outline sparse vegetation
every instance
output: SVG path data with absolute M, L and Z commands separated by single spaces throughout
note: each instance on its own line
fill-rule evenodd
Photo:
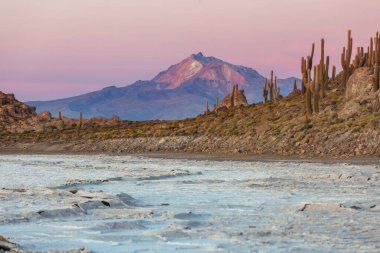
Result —
M 379 34 L 373 39 L 375 46 L 370 45 L 366 54 L 362 48 L 358 49 L 354 61 L 348 65 L 352 43 L 352 38 L 349 30 L 348 35 L 348 47 L 343 49 L 342 60 L 343 71 L 336 74 L 336 66 L 332 67 L 332 75 L 329 79 L 329 56 L 325 57 L 324 40 L 321 40 L 321 58 L 318 66 L 313 66 L 314 43 L 310 55 L 301 59 L 302 83 L 299 91 L 295 81 L 293 91 L 288 97 L 281 98 L 273 71 L 263 87 L 264 103 L 247 105 L 243 91 L 234 84 L 232 91 L 223 100 L 220 106 L 218 101 L 210 112 L 208 100 L 204 115 L 177 121 L 122 121 L 116 117 L 109 119 L 102 118 L 84 119 L 80 116 L 78 120 L 65 118 L 60 114 L 56 120 L 47 115 L 32 116 L 25 119 L 16 119 L 12 124 L 13 128 L 5 127 L 1 129 L 0 141 L 2 146 L 11 146 L 18 143 L 33 143 L 52 142 L 73 143 L 85 149 L 130 151 L 137 150 L 160 150 L 209 151 L 228 152 L 236 149 L 243 152 L 259 154 L 268 153 L 293 155 L 330 156 L 350 156 L 359 154 L 380 155 L 380 150 L 377 145 L 380 135 L 379 127 L 380 103 L 376 89 L 379 61 Z M 352 151 L 353 145 L 366 142 L 365 148 Z M 169 144 L 163 147 L 159 138 L 169 138 Z M 30 123 L 34 123 L 35 129 L 17 127 Z M 367 83 L 354 83 L 360 80 L 367 80 L 370 78 L 370 92 Z M 348 92 L 352 93 L 353 99 L 349 98 Z M 111 144 L 114 140 L 120 144 Z M 128 140 L 122 146 L 123 140 Z

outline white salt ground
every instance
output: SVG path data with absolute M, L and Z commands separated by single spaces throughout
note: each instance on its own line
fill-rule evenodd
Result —
M 329 164 L 298 162 L 259 162 L 178 160 L 124 156 L 95 155 L 91 156 L 49 155 L 0 155 L 0 234 L 9 238 L 27 251 L 59 251 L 83 247 L 96 252 L 380 252 L 380 167 L 376 165 Z

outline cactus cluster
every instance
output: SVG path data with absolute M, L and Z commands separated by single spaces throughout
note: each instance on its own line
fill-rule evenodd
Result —
M 350 65 L 351 60 L 352 50 L 353 40 L 351 36 L 351 30 L 348 31 L 347 40 L 347 48 L 345 47 L 343 47 L 343 51 L 341 55 L 341 63 L 343 70 L 343 87 L 346 87 L 347 82 L 352 72 L 351 63 Z
M 353 65 L 354 69 L 358 69 L 357 68 L 366 66 L 367 59 L 368 55 L 367 53 L 364 53 L 364 48 L 362 47 L 357 47 L 357 53 L 354 60 Z
M 335 81 L 338 75 L 336 66 L 332 66 L 331 78 L 329 74 L 330 57 L 325 55 L 325 41 L 322 37 L 321 42 L 320 60 L 318 64 L 314 66 L 313 62 L 315 50 L 315 43 L 312 44 L 311 52 L 309 56 L 301 58 L 301 68 L 302 76 L 301 91 L 298 90 L 296 80 L 294 83 L 293 91 L 303 94 L 305 112 L 309 115 L 319 112 L 321 99 L 325 98 L 328 90 L 330 80 Z M 380 36 L 377 32 L 375 37 L 370 39 L 370 44 L 366 50 L 362 47 L 357 48 L 354 60 L 351 62 L 353 43 L 353 39 L 351 35 L 351 30 L 348 30 L 347 37 L 347 46 L 343 47 L 341 55 L 342 76 L 343 80 L 341 84 L 343 88 L 346 88 L 349 77 L 353 73 L 355 69 L 362 67 L 374 68 L 373 86 L 374 92 L 380 89 Z M 277 85 L 277 77 L 272 69 L 270 73 L 270 79 L 266 78 L 265 83 L 262 89 L 262 95 L 265 103 L 274 101 L 281 98 L 280 89 Z M 237 85 L 233 85 L 231 94 L 222 101 L 222 106 L 230 107 L 234 107 L 236 102 L 235 97 L 239 91 Z M 214 107 L 214 112 L 219 108 L 218 99 Z M 209 113 L 208 102 L 207 100 L 205 114 Z
M 352 41 L 351 32 L 349 29 L 348 34 L 348 41 L 347 50 L 344 46 L 341 59 L 343 69 L 344 87 L 346 86 L 349 77 L 353 72 L 357 68 L 365 67 L 374 68 L 373 89 L 375 91 L 379 90 L 379 79 L 380 57 L 379 53 L 380 49 L 380 37 L 377 31 L 375 38 L 370 38 L 370 44 L 367 48 L 367 52 L 366 53 L 363 47 L 357 47 L 357 51 L 354 59 L 351 65 L 350 61 L 352 52 Z
M 302 78 L 301 91 L 304 96 L 307 92 L 307 86 L 309 81 L 310 75 L 310 73 L 312 69 L 313 60 L 315 48 L 315 44 L 313 42 L 312 46 L 311 55 L 306 58 L 302 57 L 301 60 L 301 66 Z
M 277 100 L 281 98 L 280 89 L 277 85 L 277 76 L 274 76 L 274 73 L 272 69 L 270 76 L 271 76 L 270 79 L 269 83 L 267 77 L 263 88 L 263 94 L 264 102 L 268 102 L 268 93 L 269 95 L 269 101 L 273 102 L 271 101 Z M 269 88 L 269 92 L 268 90 Z
M 325 96 L 326 92 L 328 88 L 329 74 L 329 55 L 325 59 L 325 54 L 324 47 L 325 43 L 324 39 L 321 39 L 321 54 L 320 63 L 313 67 L 313 60 L 315 45 L 313 42 L 312 47 L 311 55 L 307 57 L 302 57 L 301 60 L 302 84 L 302 93 L 304 96 L 305 107 L 305 111 L 307 114 L 318 113 L 319 111 L 319 106 L 320 98 Z M 313 70 L 313 78 L 310 77 Z

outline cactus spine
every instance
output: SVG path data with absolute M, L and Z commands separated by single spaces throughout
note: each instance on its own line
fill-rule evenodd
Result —
M 341 55 L 341 63 L 343 70 L 343 85 L 345 88 L 349 77 L 351 74 L 351 69 L 350 65 L 352 52 L 352 48 L 353 40 L 351 36 L 351 30 L 348 31 L 348 35 L 347 50 L 344 46 L 343 49 L 343 51 Z

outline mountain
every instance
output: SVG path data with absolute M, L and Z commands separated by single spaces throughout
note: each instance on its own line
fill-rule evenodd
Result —
M 203 112 L 205 108 L 205 101 L 209 100 L 211 105 L 215 103 L 217 95 L 220 101 L 225 95 L 231 91 L 233 84 L 239 84 L 239 88 L 244 89 L 249 103 L 261 101 L 262 97 L 262 87 L 266 79 L 253 69 L 228 63 L 214 57 L 206 57 L 202 53 L 194 54 L 177 64 L 160 73 L 150 81 L 139 81 L 124 87 L 109 86 L 101 90 L 69 98 L 49 101 L 33 101 L 27 103 L 36 107 L 38 112 L 49 111 L 56 116 L 60 111 L 64 115 L 70 117 L 77 117 L 82 110 L 84 117 L 104 116 L 109 117 L 115 114 L 124 119 L 133 120 L 142 120 L 161 119 L 165 120 L 186 118 L 195 116 Z M 283 94 L 287 94 L 292 89 L 294 77 L 285 79 L 278 79 L 278 84 Z

